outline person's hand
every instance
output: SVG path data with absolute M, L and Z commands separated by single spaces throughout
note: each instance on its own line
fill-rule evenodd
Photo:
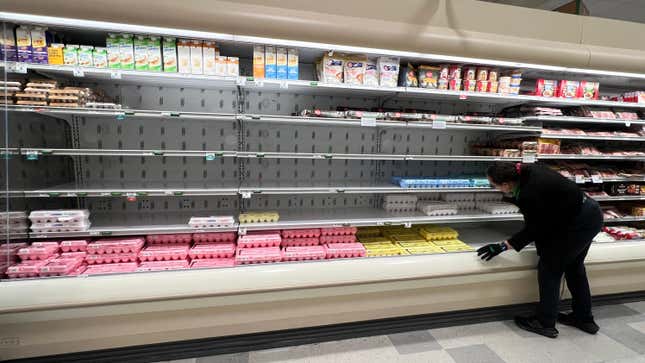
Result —
M 480 256 L 482 260 L 489 261 L 496 256 L 500 254 L 508 249 L 508 247 L 505 242 L 500 242 L 502 243 L 497 243 L 489 244 L 485 246 L 478 249 L 477 252 L 478 256 Z

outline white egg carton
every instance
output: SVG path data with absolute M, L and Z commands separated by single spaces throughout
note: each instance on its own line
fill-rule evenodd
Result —
M 478 202 L 501 202 L 503 198 L 503 194 L 501 193 L 475 193 L 475 201 Z
M 419 202 L 417 206 L 418 211 L 423 213 L 429 216 L 439 216 L 454 215 L 458 214 L 458 207 L 454 203 L 438 202 L 432 202 Z
M 439 193 L 428 193 L 426 194 L 425 194 L 418 196 L 418 201 L 436 201 L 440 200 L 441 196 L 441 194 Z
M 475 200 L 475 193 L 442 193 L 441 196 L 441 200 L 448 202 L 466 202 L 470 201 L 474 202 Z
M 411 205 L 395 204 L 383 204 L 383 209 L 391 213 L 413 212 L 416 210 L 416 204 Z
M 72 224 L 76 223 L 78 224 L 88 220 L 90 214 L 89 210 L 39 210 L 37 211 L 32 211 L 29 216 L 30 221 L 35 224 L 54 223 L 67 223 Z
M 476 209 L 476 205 L 475 201 L 454 201 L 453 204 L 455 204 L 460 211 L 473 211 Z
M 416 205 L 418 198 L 416 195 L 385 195 L 383 201 L 384 204 L 391 205 L 399 204 L 402 205 Z
M 193 228 L 199 229 L 208 228 L 230 228 L 234 227 L 235 221 L 233 216 L 212 216 L 208 217 L 191 217 L 188 224 Z
M 37 233 L 69 232 L 83 232 L 89 230 L 91 223 L 87 220 L 81 220 L 83 221 L 72 223 L 67 222 L 61 223 L 62 222 L 48 223 L 35 223 L 31 225 L 32 232 Z
M 519 213 L 519 208 L 515 205 L 510 203 L 500 202 L 496 202 L 492 203 L 479 203 L 477 208 L 488 213 L 493 214 L 510 214 Z
M 0 212 L 0 223 L 4 223 L 8 218 L 9 222 L 9 223 L 13 223 L 21 221 L 25 221 L 27 220 L 27 216 L 26 212 L 22 211 L 14 211 L 10 212 Z

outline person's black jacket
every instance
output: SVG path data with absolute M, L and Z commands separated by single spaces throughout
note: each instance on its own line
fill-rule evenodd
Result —
M 558 250 L 567 249 L 566 240 L 562 240 L 567 228 L 573 220 L 581 211 L 584 194 L 574 182 L 564 177 L 557 172 L 545 166 L 537 164 L 522 164 L 520 171 L 519 192 L 517 198 L 513 198 L 512 202 L 517 205 L 524 216 L 524 228 L 510 238 L 507 242 L 518 252 L 531 242 L 535 242 L 538 254 L 543 257 L 554 256 Z

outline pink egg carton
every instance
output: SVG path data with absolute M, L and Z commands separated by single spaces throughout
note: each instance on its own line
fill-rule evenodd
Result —
M 341 235 L 337 236 L 321 236 L 320 239 L 320 243 L 322 244 L 335 243 L 353 243 L 357 241 L 356 236 L 354 235 Z
M 30 246 L 33 247 L 50 247 L 54 246 L 56 247 L 60 247 L 60 245 L 58 241 L 38 241 L 36 242 L 32 242 Z
M 63 258 L 59 257 L 49 262 L 45 265 L 40 267 L 39 272 L 39 276 L 43 277 L 56 276 L 64 276 L 69 274 L 73 272 L 79 268 L 83 264 L 83 260 L 75 258 Z
M 239 236 L 237 241 L 238 247 L 243 248 L 268 247 L 276 247 L 280 246 L 282 240 L 279 233 L 253 233 L 255 234 L 250 234 Z
M 61 251 L 66 252 L 71 252 L 86 251 L 89 240 L 66 240 L 65 241 L 61 241 L 60 245 Z
M 98 264 L 124 263 L 129 262 L 136 262 L 138 258 L 138 252 L 123 252 L 119 253 L 95 254 L 88 254 L 85 259 L 87 263 L 91 265 Z
M 184 259 L 178 260 L 153 261 L 142 262 L 136 270 L 137 272 L 154 271 L 176 270 L 185 269 L 189 269 L 189 264 L 188 260 Z
M 40 268 L 45 265 L 51 261 L 56 257 L 52 257 L 42 260 L 28 260 L 8 267 L 5 273 L 10 278 L 20 278 L 37 277 L 39 273 Z
M 235 243 L 229 242 L 225 242 L 223 243 L 209 243 L 197 244 L 192 247 L 188 253 L 191 259 L 202 259 L 225 258 L 231 258 L 235 255 L 236 247 Z
M 320 244 L 320 242 L 319 237 L 308 237 L 304 238 L 283 238 L 282 241 L 281 245 L 284 247 L 295 246 L 315 246 Z
M 279 247 L 260 247 L 258 248 L 241 248 L 237 250 L 236 257 L 236 263 L 241 264 L 266 263 L 279 262 L 282 260 L 282 252 Z
M 366 251 L 364 247 L 361 243 L 335 243 L 324 245 L 327 252 L 326 256 L 328 259 L 333 258 L 341 258 L 362 257 L 366 257 Z
M 82 274 L 86 271 L 87 267 L 88 267 L 86 263 L 82 263 L 78 268 L 66 275 L 69 276 L 77 276 Z
M 237 235 L 235 232 L 213 232 L 211 233 L 196 233 L 192 235 L 193 241 L 196 243 L 221 242 L 235 242 Z
M 358 228 L 354 227 L 332 227 L 330 228 L 321 228 L 321 235 L 324 236 L 328 236 L 349 235 L 356 234 Z
M 60 258 L 74 258 L 82 260 L 86 260 L 85 259 L 87 255 L 87 252 L 83 251 L 75 251 L 73 252 L 64 252 L 60 254 Z
M 324 246 L 295 246 L 291 247 L 286 247 L 283 251 L 283 261 L 308 260 L 318 260 L 326 258 L 326 251 Z
M 234 267 L 236 264 L 236 258 L 211 258 L 209 259 L 197 259 L 192 261 L 190 267 L 191 269 L 208 268 L 217 268 Z
M 120 238 L 100 239 L 90 243 L 87 246 L 87 250 L 88 254 L 100 254 L 123 253 L 133 252 L 138 253 L 144 245 L 144 239 L 140 237 L 138 238 L 129 238 Z
M 192 242 L 192 234 L 188 233 L 183 233 L 179 234 L 170 234 L 150 235 L 146 236 L 146 241 L 150 244 L 160 244 L 181 243 L 188 244 Z
M 173 245 L 155 245 L 149 246 L 145 248 L 139 252 L 139 258 L 142 262 L 145 261 L 159 261 L 180 260 L 185 259 L 188 255 L 189 250 L 189 246 L 185 244 Z
M 23 242 L 15 242 L 13 243 L 0 243 L 0 256 L 7 256 L 12 259 L 16 257 L 18 252 L 20 249 L 28 247 L 28 244 Z
M 119 263 L 105 264 L 93 265 L 87 266 L 86 270 L 82 273 L 85 275 L 103 274 L 116 273 L 122 273 L 135 272 L 138 267 L 138 263 L 134 262 L 130 262 L 128 263 Z
M 53 256 L 57 256 L 57 253 L 59 249 L 58 245 L 52 245 L 44 247 L 30 247 L 22 248 L 18 250 L 17 255 L 23 260 L 43 260 Z
M 302 229 L 286 230 L 282 230 L 282 237 L 285 238 L 309 238 L 318 237 L 321 235 L 321 231 L 318 227 L 313 229 Z

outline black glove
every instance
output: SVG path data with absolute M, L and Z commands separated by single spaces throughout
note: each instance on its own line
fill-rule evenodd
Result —
M 485 246 L 478 249 L 477 252 L 478 256 L 480 256 L 482 260 L 489 261 L 496 256 L 507 250 L 508 248 L 505 242 L 500 242 L 502 243 L 497 243 L 489 244 Z

